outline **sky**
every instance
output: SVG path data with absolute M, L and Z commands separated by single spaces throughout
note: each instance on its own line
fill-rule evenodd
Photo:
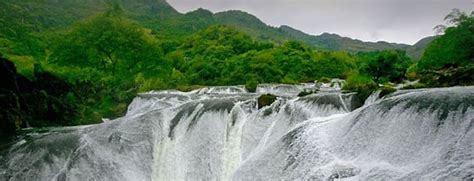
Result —
M 365 41 L 384 41 L 411 44 L 415 43 L 422 38 L 429 36 L 434 35 L 433 27 L 440 24 L 444 24 L 443 18 L 454 8 L 467 12 L 473 11 L 474 0 L 166 0 L 177 10 L 183 13 L 202 8 L 217 12 L 229 10 L 242 10 L 254 15 L 269 25 L 277 27 L 281 25 L 287 25 L 313 35 L 318 35 L 325 32 L 333 33 Z

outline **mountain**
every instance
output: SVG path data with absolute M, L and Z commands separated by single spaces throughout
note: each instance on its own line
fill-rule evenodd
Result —
M 346 37 L 342 37 L 336 34 L 324 33 L 320 35 L 316 36 L 307 34 L 301 31 L 285 25 L 282 25 L 279 29 L 285 32 L 298 39 L 308 43 L 315 46 L 327 49 L 334 50 L 360 51 L 369 51 L 385 49 L 403 49 L 410 46 L 409 45 L 403 44 L 391 43 L 379 41 L 380 42 L 365 42 L 355 39 L 348 38 Z
M 386 49 L 400 49 L 405 50 L 413 57 L 418 58 L 427 44 L 434 37 L 429 37 L 421 41 L 413 46 L 402 44 L 383 42 L 366 42 L 359 40 L 340 36 L 336 34 L 324 33 L 320 35 L 310 35 L 301 31 L 288 26 L 274 27 L 268 25 L 253 15 L 246 12 L 235 10 L 220 12 L 215 14 L 205 9 L 199 9 L 183 14 L 178 12 L 169 4 L 164 0 L 23 0 L 19 1 L 13 0 L 3 0 L 0 4 L 3 8 L 0 11 L 0 38 L 7 39 L 10 41 L 15 41 L 10 37 L 22 37 L 16 33 L 11 33 L 11 28 L 18 32 L 19 27 L 23 27 L 27 32 L 38 32 L 70 26 L 76 22 L 86 18 L 95 16 L 101 13 L 105 13 L 115 6 L 120 6 L 127 17 L 135 21 L 145 27 L 151 29 L 156 36 L 162 39 L 180 40 L 196 32 L 213 25 L 219 24 L 231 26 L 250 35 L 255 38 L 280 43 L 289 40 L 295 40 L 304 42 L 309 45 L 322 49 L 329 50 L 343 50 L 351 52 L 383 50 Z
M 408 54 L 413 58 L 418 59 L 422 56 L 426 47 L 434 40 L 440 37 L 440 35 L 435 35 L 437 36 L 432 36 L 426 37 L 420 40 L 412 46 L 409 47 L 405 49 Z
M 217 13 L 213 16 L 219 24 L 227 25 L 232 26 L 258 39 L 263 40 L 268 40 L 272 41 L 281 42 L 288 40 L 295 39 L 290 37 L 289 37 L 287 33 L 281 31 L 277 28 L 269 26 L 253 15 L 246 12 L 235 10 L 227 11 Z
M 271 40 L 281 42 L 288 40 L 296 40 L 304 42 L 317 48 L 328 50 L 343 50 L 351 52 L 384 50 L 387 49 L 398 49 L 407 50 L 412 46 L 406 44 L 392 43 L 382 41 L 376 42 L 366 42 L 359 40 L 340 36 L 336 34 L 325 33 L 315 36 L 293 28 L 289 26 L 283 25 L 277 28 L 267 25 L 256 17 L 243 11 L 232 10 L 230 11 L 220 12 L 215 14 L 214 17 L 217 23 L 232 26 L 261 40 Z M 411 49 L 414 54 L 422 50 L 427 44 L 423 44 L 424 46 L 420 46 L 416 48 Z
M 0 4 L 3 8 L 0 12 L 2 19 L 16 20 L 22 24 L 34 26 L 36 30 L 47 28 L 55 28 L 74 23 L 82 19 L 106 12 L 110 7 L 119 6 L 123 8 L 128 16 L 134 19 L 142 19 L 175 16 L 180 14 L 164 0 L 82 0 L 23 0 L 19 1 L 13 0 L 3 0 Z
M 296 39 L 300 40 L 316 47 L 332 50 L 344 50 L 352 52 L 363 51 L 369 51 L 389 49 L 398 49 L 405 50 L 412 58 L 419 59 L 423 54 L 424 50 L 427 46 L 427 45 L 440 36 L 431 36 L 423 38 L 413 45 L 402 44 L 396 43 L 391 43 L 383 41 L 373 42 L 366 42 L 359 40 L 346 37 L 342 37 L 336 34 L 325 33 L 316 36 L 307 34 L 301 31 L 288 26 L 283 25 L 279 29 L 291 35 Z

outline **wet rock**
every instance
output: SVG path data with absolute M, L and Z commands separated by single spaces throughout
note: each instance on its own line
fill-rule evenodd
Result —
M 379 97 L 384 97 L 384 96 L 394 92 L 397 90 L 392 86 L 390 85 L 385 85 L 381 87 L 381 91 L 379 95 Z
M 0 80 L 0 102 L 2 102 L 2 108 L 0 111 L 0 138 L 8 137 L 15 134 L 16 130 L 21 126 L 22 122 L 22 117 L 20 104 L 20 100 L 18 94 L 31 87 L 31 82 L 27 79 L 17 74 L 16 68 L 13 63 L 7 60 L 0 57 L 0 77 L 2 77 Z
M 296 96 L 301 97 L 303 97 L 309 95 L 318 93 L 318 91 L 316 90 L 305 90 L 301 92 Z
M 259 97 L 257 103 L 258 101 L 258 109 L 261 109 L 262 107 L 270 105 L 277 100 L 277 97 L 275 95 L 269 94 L 264 94 Z

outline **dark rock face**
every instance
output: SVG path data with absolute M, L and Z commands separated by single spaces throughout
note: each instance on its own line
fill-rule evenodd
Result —
M 6 137 L 15 133 L 17 126 L 20 126 L 21 122 L 22 122 L 19 99 L 17 95 L 20 91 L 26 89 L 31 83 L 26 78 L 22 80 L 22 77 L 17 74 L 15 67 L 13 63 L 5 59 L 1 58 L 0 61 L 0 102 L 2 103 L 2 107 L 0 110 L 0 137 Z M 18 80 L 23 81 L 23 84 L 18 84 Z
M 13 63 L 5 59 L 1 58 L 0 59 L 0 75 L 3 79 L 0 79 L 0 89 L 3 89 L 12 90 L 16 92 L 22 92 L 31 88 L 32 83 L 29 80 L 22 76 L 18 75 L 15 67 Z
M 73 102 L 69 101 L 74 95 L 71 91 L 71 86 L 53 75 L 45 72 L 35 72 L 35 80 L 32 81 L 17 73 L 16 69 L 13 63 L 3 58 L 0 58 L 0 88 L 0 101 L 2 104 L 0 111 L 0 138 L 8 137 L 15 134 L 17 129 L 29 126 L 45 126 L 68 125 L 69 121 L 75 114 L 75 110 Z
M 261 95 L 258 99 L 258 109 L 261 109 L 262 107 L 270 105 L 277 100 L 277 97 L 271 94 L 264 94 L 266 95 Z

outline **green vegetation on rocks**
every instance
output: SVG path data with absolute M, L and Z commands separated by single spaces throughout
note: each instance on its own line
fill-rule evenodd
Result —
M 391 85 L 387 84 L 385 85 L 384 85 L 380 88 L 381 92 L 380 91 L 379 97 L 384 97 L 384 96 L 394 92 L 397 90 Z
M 357 97 L 359 102 L 363 102 L 375 91 L 379 88 L 378 84 L 373 81 L 370 77 L 356 73 L 354 73 L 346 79 L 346 83 L 343 88 L 345 90 L 356 92 L 358 93 Z
M 326 83 L 330 83 L 331 81 L 331 79 L 326 77 L 322 77 L 317 81 L 319 82 Z
M 401 88 L 404 89 L 417 89 L 426 88 L 426 85 L 422 83 L 416 82 L 418 83 L 408 85 Z

